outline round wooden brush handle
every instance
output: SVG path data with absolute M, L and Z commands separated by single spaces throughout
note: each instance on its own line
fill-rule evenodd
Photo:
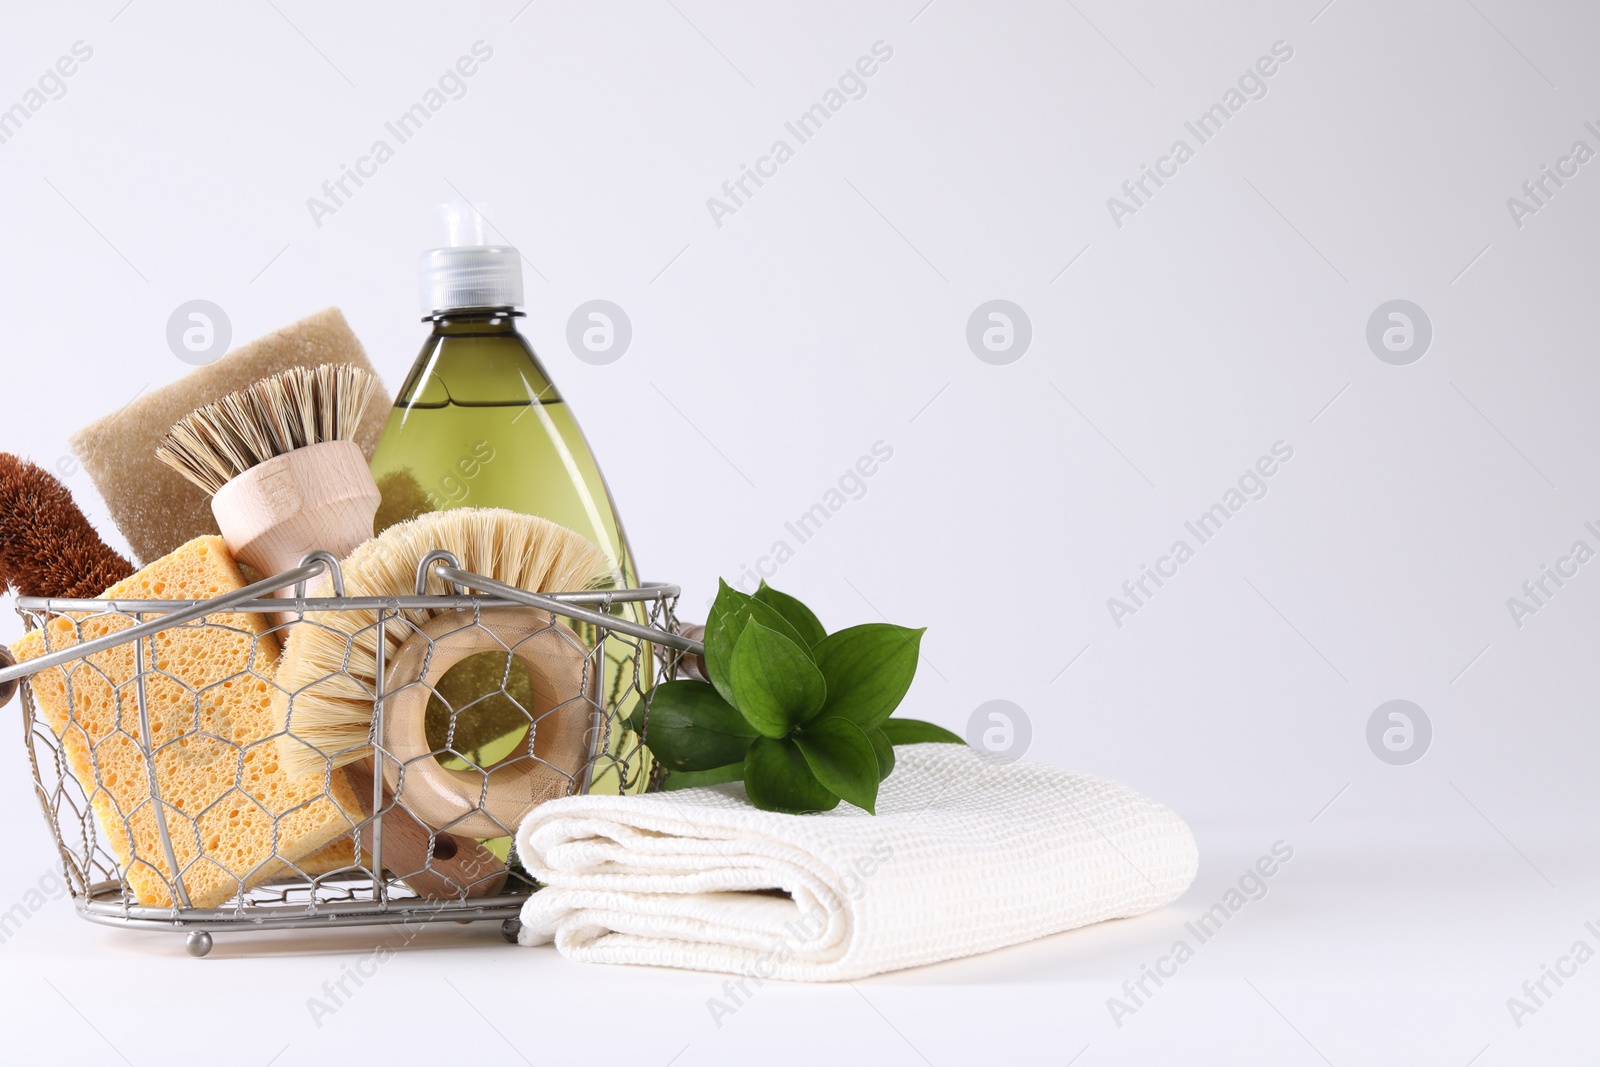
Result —
M 547 613 L 529 608 L 493 608 L 480 611 L 475 624 L 471 613 L 448 613 L 435 617 L 403 645 L 386 679 L 380 760 L 386 783 L 420 821 L 453 834 L 481 838 L 505 836 L 540 802 L 569 794 L 581 776 L 600 738 L 594 726 L 599 702 L 599 673 L 589 661 L 590 652 L 571 630 Z M 485 771 L 445 769 L 434 757 L 426 736 L 425 715 L 434 688 L 449 669 L 471 655 L 488 651 L 509 653 L 527 667 L 533 690 L 529 744 L 515 757 Z
M 313 444 L 267 460 L 228 482 L 212 499 L 213 514 L 232 555 L 268 577 L 296 567 L 309 552 L 323 550 L 342 560 L 373 535 L 373 524 L 380 497 L 359 444 L 342 440 Z M 293 588 L 280 591 L 277 596 L 294 596 Z
M 383 866 L 399 875 L 407 886 L 426 899 L 441 900 L 495 896 L 502 892 L 509 873 L 505 863 L 474 839 L 434 832 L 394 801 L 392 793 L 386 789 L 383 794 L 384 812 L 381 825 Z M 371 761 L 363 761 L 344 769 L 351 786 L 363 804 L 363 814 L 370 820 L 373 782 Z M 365 823 L 356 833 L 356 845 L 369 863 L 375 836 L 371 823 Z

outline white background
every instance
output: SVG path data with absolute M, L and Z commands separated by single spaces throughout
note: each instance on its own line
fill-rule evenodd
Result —
M 415 258 L 438 240 L 432 206 L 463 194 L 529 259 L 527 332 L 588 431 L 648 577 L 681 582 L 690 618 L 880 439 L 895 455 L 773 578 L 836 626 L 879 619 L 930 627 L 908 712 L 962 730 L 983 701 L 1012 700 L 1032 726 L 1029 757 L 1127 781 L 1190 819 L 1201 845 L 1201 878 L 1172 909 L 985 957 L 840 987 L 768 988 L 719 1029 L 705 1010 L 720 977 L 590 968 L 499 944 L 492 929 L 433 930 L 403 950 L 349 1008 L 317 1028 L 304 1001 L 377 942 L 376 933 L 219 939 L 206 963 L 183 959 L 178 937 L 101 930 L 54 901 L 0 948 L 10 1040 L 53 1062 L 314 1062 L 391 1052 L 407 1062 L 585 1056 L 632 1063 L 873 1062 L 1560 1063 L 1593 1044 L 1600 963 L 1584 969 L 1518 1027 L 1505 1003 L 1600 920 L 1594 822 L 1597 562 L 1517 626 L 1506 601 L 1600 522 L 1592 322 L 1600 163 L 1589 163 L 1519 228 L 1506 201 L 1600 123 L 1599 12 L 1585 4 L 1474 0 L 1187 4 L 639 0 L 635 3 L 315 4 L 294 0 L 216 5 L 113 1 L 8 7 L 0 48 L 0 108 L 12 105 L 80 39 L 94 55 L 0 151 L 7 398 L 0 445 L 55 468 L 109 533 L 90 480 L 66 461 L 71 431 L 186 371 L 164 339 L 172 309 L 200 297 L 225 308 L 238 344 L 330 304 L 341 307 L 392 389 L 420 346 Z M 1196 960 L 1119 1028 L 1105 1003 L 1277 839 L 1296 857 Z M 1144 607 L 1117 627 L 1105 604 L 1279 440 L 1295 455 Z M 307 204 L 480 39 L 493 58 L 335 214 L 315 223 Z M 1279 40 L 1294 57 L 1136 213 L 1115 224 L 1106 201 L 1159 156 Z M 0 868 L 0 911 L 23 899 L 55 863 L 19 746 L 0 762 L 0 811 L 16 829 Z M 634 342 L 617 363 L 591 366 L 566 346 L 567 316 L 596 297 L 626 309 Z M 1425 758 L 1391 767 L 1368 750 L 1367 717 L 1396 697 L 1417 702 L 1434 726 Z M 1026 310 L 1033 343 L 1016 363 L 989 366 L 966 345 L 968 315 L 996 297 Z M 1419 362 L 1390 366 L 1367 347 L 1368 316 L 1396 297 L 1425 309 L 1434 340 Z M 880 40 L 894 55 L 806 145 L 783 129 Z M 705 202 L 782 136 L 796 155 L 719 227 Z

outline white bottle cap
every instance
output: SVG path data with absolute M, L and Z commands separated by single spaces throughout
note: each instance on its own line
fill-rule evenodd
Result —
M 448 236 L 449 246 L 424 251 L 420 266 L 421 302 L 424 313 L 429 316 L 445 311 L 472 308 L 519 307 L 523 306 L 523 285 L 520 254 L 514 247 L 486 244 L 486 225 L 482 215 L 467 201 L 456 201 L 439 206 Z

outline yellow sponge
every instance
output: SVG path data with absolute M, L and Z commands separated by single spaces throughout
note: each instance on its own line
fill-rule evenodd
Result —
M 277 638 L 263 634 L 271 616 L 224 612 L 143 640 L 144 685 L 160 810 L 191 907 L 214 908 L 251 886 L 292 869 L 318 874 L 353 862 L 351 834 L 361 805 L 341 771 L 321 778 L 291 780 L 280 768 L 275 735 L 281 728 L 271 706 L 279 654 Z M 85 791 L 109 846 L 141 905 L 171 906 L 174 869 L 163 846 L 141 738 L 134 646 L 130 643 L 33 675 L 30 685 L 37 712 L 62 741 L 69 768 Z M 202 599 L 243 588 L 243 578 L 220 537 L 200 537 L 113 587 L 105 599 Z M 124 615 L 72 614 L 55 617 L 11 646 L 19 662 L 130 627 Z
M 234 350 L 212 364 L 198 368 L 176 382 L 143 395 L 119 411 L 84 428 L 72 438 L 72 446 L 106 502 L 112 516 L 140 563 L 163 557 L 197 536 L 219 533 L 206 494 L 155 457 L 157 444 L 176 422 L 198 408 L 261 379 L 295 367 L 336 363 L 356 366 L 378 378 L 359 343 L 339 309 L 330 308 Z M 370 458 L 389 413 L 385 403 L 371 403 L 353 438 Z

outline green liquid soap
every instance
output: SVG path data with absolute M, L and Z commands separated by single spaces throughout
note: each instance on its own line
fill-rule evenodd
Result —
M 372 469 L 383 495 L 376 526 L 380 530 L 418 514 L 461 507 L 496 507 L 541 516 L 579 533 L 604 550 L 625 585 L 634 585 L 638 576 L 608 488 L 576 420 L 506 309 L 440 315 L 396 401 L 373 458 Z
M 481 219 L 467 206 L 447 207 L 453 246 L 424 253 L 422 303 L 433 328 L 396 400 L 370 465 L 383 498 L 376 520 L 377 531 L 420 514 L 463 507 L 502 508 L 547 519 L 581 534 L 607 553 L 617 588 L 638 585 L 634 560 L 608 488 L 577 421 L 515 323 L 522 300 L 519 256 L 514 249 L 483 245 Z M 450 705 L 434 696 L 426 718 L 430 747 L 451 752 L 439 760 L 448 768 L 487 767 L 526 748 L 528 720 L 515 698 L 527 686 L 518 660 L 496 653 L 482 653 L 452 668 L 437 686 Z M 596 761 L 586 789 L 593 793 L 639 792 L 648 784 L 650 764 L 638 738 L 621 724 L 653 681 L 654 649 L 620 638 L 608 639 L 600 684 L 610 723 L 606 750 Z M 642 624 L 647 615 L 640 605 L 618 604 L 612 613 Z M 562 620 L 592 647 L 598 636 L 592 626 Z

